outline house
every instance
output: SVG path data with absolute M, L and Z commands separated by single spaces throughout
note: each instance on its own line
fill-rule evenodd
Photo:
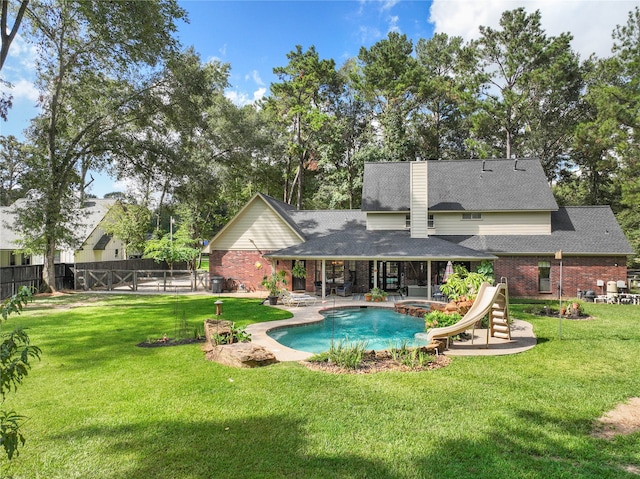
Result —
M 77 235 L 82 241 L 74 248 L 64 248 L 56 252 L 55 263 L 64 263 L 68 264 L 89 262 L 108 261 L 123 259 L 124 247 L 122 241 L 107 234 L 101 224 L 116 200 L 104 199 L 87 199 L 81 212 L 80 225 L 77 230 Z M 13 205 L 0 208 L 0 267 L 43 264 L 44 260 L 43 255 L 33 256 L 18 251 L 19 243 L 19 235 L 11 228 L 15 220 L 15 207 L 20 205 L 21 199 Z
M 233 279 L 247 289 L 261 289 L 260 282 L 273 268 L 288 271 L 290 288 L 327 294 L 344 282 L 351 282 L 353 292 L 364 292 L 375 286 L 393 292 L 401 288 L 412 296 L 432 297 L 442 282 L 447 262 L 460 263 L 472 270 L 484 261 L 493 262 L 495 277 L 507 277 L 511 295 L 528 297 L 553 298 L 558 296 L 561 284 L 563 296 L 575 297 L 579 291 L 592 290 L 599 295 L 601 286 L 610 281 L 626 280 L 626 260 L 633 252 L 610 208 L 605 206 L 559 207 L 553 196 L 540 162 L 534 159 L 476 160 L 366 163 L 364 172 L 361 210 L 300 211 L 267 195 L 256 194 L 230 222 L 209 243 L 210 274 Z M 303 262 L 306 272 L 306 278 L 292 278 L 289 273 L 296 261 Z

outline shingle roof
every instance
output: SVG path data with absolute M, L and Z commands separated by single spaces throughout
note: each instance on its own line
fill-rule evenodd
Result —
M 583 206 L 579 207 L 561 207 L 558 211 L 552 212 L 552 234 L 546 235 L 442 236 L 441 238 L 459 245 L 495 254 L 548 254 L 561 249 L 564 254 L 597 255 L 630 255 L 634 253 L 612 212 L 608 206 Z
M 299 211 L 295 210 L 288 213 L 290 217 L 297 225 L 306 239 L 310 239 L 346 230 L 358 229 L 366 227 L 366 213 L 359 210 L 305 210 Z
M 534 159 L 503 160 L 475 160 L 427 161 L 428 181 L 429 211 L 556 211 L 558 206 L 552 194 L 540 162 Z M 363 186 L 362 211 L 410 211 L 410 162 L 379 162 L 365 164 Z
M 320 258 L 345 259 L 360 259 L 373 258 L 391 260 L 395 259 L 400 260 L 450 259 L 467 260 L 495 259 L 495 256 L 444 240 L 434 236 L 427 238 L 411 238 L 409 231 L 370 231 L 360 227 L 342 231 L 323 236 L 317 236 L 301 244 L 280 250 L 267 255 L 280 258 L 316 259 Z
M 85 201 L 84 207 L 81 211 L 81 216 L 79 219 L 79 225 L 75 228 L 76 236 L 82 241 L 86 240 L 95 228 L 103 219 L 115 201 L 111 199 L 90 199 Z M 15 250 L 18 246 L 17 242 L 21 239 L 12 227 L 15 221 L 15 208 L 27 206 L 27 200 L 23 199 L 15 202 L 12 206 L 0 207 L 0 249 L 5 250 Z

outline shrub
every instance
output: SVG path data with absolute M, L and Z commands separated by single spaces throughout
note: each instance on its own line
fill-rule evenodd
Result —
M 462 319 L 461 315 L 457 313 L 452 313 L 448 314 L 442 311 L 436 311 L 438 310 L 425 314 L 425 328 L 427 331 L 434 328 L 439 327 L 444 327 L 454 325 Z
M 486 265 L 480 265 L 475 272 L 469 272 L 463 267 L 458 265 L 454 265 L 455 272 L 449 276 L 446 282 L 440 286 L 440 291 L 448 297 L 452 301 L 457 301 L 464 297 L 471 300 L 475 299 L 480 286 L 483 282 L 494 283 L 493 274 L 493 270 Z
M 349 343 L 348 340 L 341 340 L 336 343 L 332 342 L 329 351 L 316 355 L 309 359 L 311 362 L 329 362 L 341 367 L 351 369 L 356 369 L 362 364 L 367 346 L 367 342 L 363 341 L 353 343 Z

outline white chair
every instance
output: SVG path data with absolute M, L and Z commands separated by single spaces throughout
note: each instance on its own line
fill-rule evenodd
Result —
M 292 293 L 285 289 L 282 292 L 281 298 L 284 305 L 291 307 L 291 306 L 296 307 L 303 305 L 304 306 L 309 306 L 314 305 L 316 301 L 316 297 L 306 294 L 296 293 Z

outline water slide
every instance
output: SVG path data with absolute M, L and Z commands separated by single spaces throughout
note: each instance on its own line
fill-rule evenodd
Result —
M 446 338 L 448 347 L 450 337 L 461 333 L 469 329 L 475 329 L 476 323 L 489 313 L 496 316 L 496 319 L 500 318 L 500 322 L 504 321 L 508 329 L 507 306 L 507 294 L 506 283 L 499 283 L 492 287 L 488 282 L 483 282 L 480 287 L 473 305 L 459 322 L 451 326 L 430 329 L 427 336 L 428 341 Z M 489 331 L 487 334 L 487 345 L 488 343 Z M 493 325 L 493 317 L 490 323 Z M 493 326 L 489 328 L 493 330 Z

